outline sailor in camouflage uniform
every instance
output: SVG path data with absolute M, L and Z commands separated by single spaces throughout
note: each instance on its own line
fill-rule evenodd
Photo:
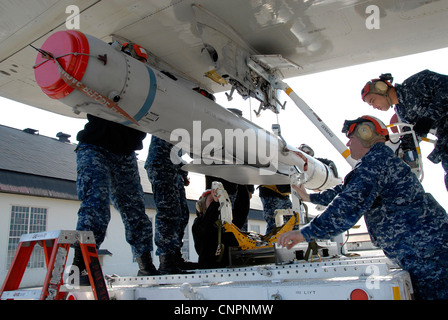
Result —
M 180 150 L 175 148 L 172 144 L 161 139 L 153 135 L 152 138 L 145 166 L 152 188 L 157 211 L 155 219 L 155 242 L 157 246 L 156 253 L 159 257 L 160 262 L 159 271 L 164 274 L 171 273 L 184 273 L 183 269 L 187 269 L 189 264 L 183 260 L 181 252 L 184 231 L 188 223 L 189 213 L 184 186 L 187 173 L 181 170 L 182 163 L 180 156 Z
M 133 254 L 139 266 L 138 276 L 158 275 L 159 273 L 153 264 L 151 254 L 153 247 L 152 240 L 153 234 L 151 221 L 145 212 L 144 195 L 140 180 L 135 151 L 143 148 L 142 140 L 146 137 L 145 133 L 129 127 L 88 114 L 87 116 L 88 122 L 83 130 L 78 133 L 77 138 L 79 142 L 77 149 L 77 187 L 78 197 L 82 202 L 78 214 L 77 231 L 93 231 L 98 249 L 104 240 L 110 219 L 110 201 L 119 212 L 125 227 L 126 240 L 131 246 Z M 121 49 L 125 53 L 142 62 L 146 62 L 148 57 L 142 47 L 136 44 L 125 43 Z M 85 266 L 80 249 L 75 247 L 75 254 L 73 264 L 79 268 L 81 276 L 81 283 L 86 281 Z
M 432 129 L 436 130 L 435 134 L 438 139 L 434 149 L 427 158 L 434 163 L 441 162 L 445 173 L 445 184 L 448 191 L 448 76 L 436 73 L 428 70 L 424 70 L 408 78 L 401 84 L 392 85 L 392 78 L 390 74 L 383 75 L 378 79 L 371 80 L 365 86 L 362 91 L 362 96 L 363 100 L 376 109 L 387 111 L 393 104 L 396 113 L 402 121 L 412 124 L 417 135 L 424 136 Z
M 87 114 L 88 122 L 83 130 L 78 133 L 77 137 L 79 144 L 76 150 L 77 158 L 77 187 L 78 197 L 81 202 L 76 230 L 93 232 L 98 249 L 105 238 L 108 225 L 111 217 L 110 212 L 110 202 L 119 211 L 125 228 L 126 240 L 131 245 L 132 251 L 137 260 L 140 269 L 137 275 L 150 275 L 159 274 L 152 263 L 151 252 L 153 248 L 152 241 L 152 223 L 146 214 L 142 188 L 139 175 L 135 151 L 143 148 L 142 141 L 145 137 L 146 133 L 109 121 Z M 75 256 L 73 264 L 79 267 L 81 272 L 85 269 L 80 249 L 75 247 Z
M 385 145 L 387 130 L 383 123 L 371 116 L 364 116 L 355 120 L 345 122 L 343 132 L 346 132 L 349 139 L 348 145 L 354 159 L 360 159 L 353 169 L 345 178 L 343 184 L 316 194 L 308 194 L 302 186 L 295 188 L 304 201 L 310 201 L 315 204 L 328 205 L 327 209 L 299 230 L 283 234 L 279 238 L 278 244 L 289 248 L 300 241 L 309 241 L 314 238 L 329 238 L 350 229 L 363 215 L 372 241 L 375 245 L 383 249 L 386 256 L 410 273 L 415 295 L 419 299 L 448 299 L 448 225 L 448 217 L 445 211 L 432 196 L 425 191 L 410 167 L 397 157 L 391 149 Z
M 263 207 L 263 213 L 264 219 L 267 224 L 266 230 L 266 234 L 270 233 L 276 227 L 275 222 L 275 210 L 280 209 L 292 209 L 292 203 L 290 199 L 290 193 L 291 191 L 290 184 L 285 185 L 263 185 L 259 186 L 259 194 Z

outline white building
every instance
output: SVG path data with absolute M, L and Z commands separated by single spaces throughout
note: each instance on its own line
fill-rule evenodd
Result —
M 64 134 L 58 134 L 58 139 L 39 135 L 38 131 L 29 129 L 20 130 L 0 125 L 0 271 L 0 281 L 3 283 L 16 250 L 21 234 L 53 230 L 76 230 L 77 214 L 80 204 L 77 198 L 76 187 L 76 156 L 74 151 L 77 146 L 69 142 Z M 136 275 L 138 270 L 137 264 L 133 259 L 130 247 L 125 239 L 124 227 L 119 213 L 111 206 L 111 219 L 105 240 L 99 251 L 104 273 L 125 276 Z M 188 228 L 184 238 L 184 257 L 192 261 L 198 261 L 191 234 L 191 227 L 195 217 L 195 202 L 203 191 L 205 183 L 204 175 L 190 173 L 191 184 L 186 189 L 187 197 L 190 210 L 190 218 Z M 46 271 L 43 253 L 37 245 L 21 283 L 21 287 L 42 285 Z M 249 230 L 264 234 L 266 226 L 261 209 L 261 204 L 257 191 L 252 200 L 249 218 Z M 155 215 L 155 207 L 150 184 L 143 166 L 145 162 L 139 161 L 141 181 L 145 194 L 146 212 L 153 222 Z M 67 265 L 72 261 L 73 250 L 70 250 Z M 158 259 L 153 254 L 155 265 L 158 266 Z

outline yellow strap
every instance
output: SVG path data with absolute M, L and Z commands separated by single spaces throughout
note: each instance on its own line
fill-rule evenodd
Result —
M 261 187 L 264 187 L 274 191 L 275 192 L 283 196 L 287 196 L 291 193 L 289 192 L 283 193 L 279 191 L 276 185 L 264 185 Z

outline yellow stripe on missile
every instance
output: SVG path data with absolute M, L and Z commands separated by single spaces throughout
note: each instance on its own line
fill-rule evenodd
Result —
M 349 149 L 346 149 L 342 154 L 342 155 L 346 160 L 350 155 L 351 154 Z

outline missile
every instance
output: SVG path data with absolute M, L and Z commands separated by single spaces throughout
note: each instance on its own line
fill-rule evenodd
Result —
M 91 36 L 75 30 L 55 32 L 47 38 L 39 50 L 34 68 L 36 82 L 48 97 L 58 100 L 78 114 L 84 112 L 101 118 L 119 123 L 156 136 L 192 155 L 193 161 L 185 166 L 186 170 L 207 174 L 242 184 L 290 184 L 289 169 L 294 166 L 303 173 L 306 188 L 312 189 L 325 189 L 341 182 L 325 164 L 286 144 L 282 138 L 237 115 L 193 90 L 194 84 L 189 84 L 146 63 L 137 60 L 111 45 Z M 176 161 L 174 155 L 171 161 Z

